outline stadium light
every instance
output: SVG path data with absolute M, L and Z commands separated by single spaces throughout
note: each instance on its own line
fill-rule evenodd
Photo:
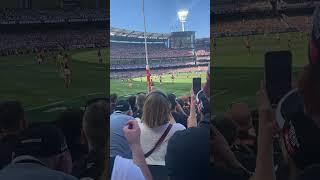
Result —
M 182 31 L 185 31 L 184 23 L 186 22 L 188 14 L 189 13 L 188 10 L 179 10 L 177 13 L 179 20 L 181 23 Z

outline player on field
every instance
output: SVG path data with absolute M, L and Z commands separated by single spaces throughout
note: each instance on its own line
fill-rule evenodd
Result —
M 37 58 L 38 65 L 39 64 L 43 63 L 42 62 L 42 57 L 41 53 L 38 53 Z
M 162 84 L 162 75 L 159 75 L 159 80 L 161 86 Z
M 65 54 L 63 58 L 63 65 L 64 67 L 67 63 L 68 66 L 69 62 L 69 58 L 67 54 Z
M 100 48 L 98 50 L 98 55 L 97 53 L 98 57 L 99 63 L 102 64 L 102 60 L 103 61 Z
M 291 49 L 291 40 L 289 36 L 288 40 L 287 44 L 288 42 L 288 48 Z
M 64 67 L 64 78 L 65 86 L 67 89 L 70 85 L 71 81 L 71 70 L 68 64 L 65 64 Z
M 61 72 L 62 72 L 63 64 L 63 55 L 61 50 L 57 56 L 57 66 L 60 71 Z
M 276 35 L 276 37 L 278 44 L 279 45 L 280 45 L 281 39 L 279 33 Z
M 173 84 L 174 82 L 175 77 L 173 73 L 172 73 L 171 77 L 172 81 Z
M 248 35 L 245 41 L 245 45 L 248 51 L 249 56 L 251 53 L 251 46 L 249 38 L 249 37 Z

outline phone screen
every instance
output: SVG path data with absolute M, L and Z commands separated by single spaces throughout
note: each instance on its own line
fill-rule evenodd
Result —
M 201 89 L 201 78 L 193 78 L 193 89 L 195 96 Z
M 267 52 L 265 55 L 265 76 L 266 88 L 271 104 L 274 105 L 278 104 L 278 103 L 284 95 L 290 91 L 292 87 L 291 85 L 292 79 L 292 56 L 290 51 L 276 51 L 272 52 Z

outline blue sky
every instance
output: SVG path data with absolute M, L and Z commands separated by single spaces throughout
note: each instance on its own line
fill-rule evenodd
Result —
M 179 9 L 189 9 L 189 14 L 186 25 L 186 30 L 196 31 L 196 38 L 210 37 L 210 0 L 145 0 L 145 9 L 147 28 L 147 32 L 152 32 L 167 33 L 181 30 L 180 24 L 178 20 L 177 13 Z M 111 18 L 111 27 L 123 28 L 130 30 L 144 31 L 143 25 L 142 6 L 142 0 L 111 0 L 110 12 Z

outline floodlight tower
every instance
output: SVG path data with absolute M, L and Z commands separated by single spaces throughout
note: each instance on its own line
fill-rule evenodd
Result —
M 184 26 L 187 19 L 188 14 L 188 10 L 179 10 L 177 13 L 179 20 L 181 23 L 182 31 L 185 31 L 185 26 Z

